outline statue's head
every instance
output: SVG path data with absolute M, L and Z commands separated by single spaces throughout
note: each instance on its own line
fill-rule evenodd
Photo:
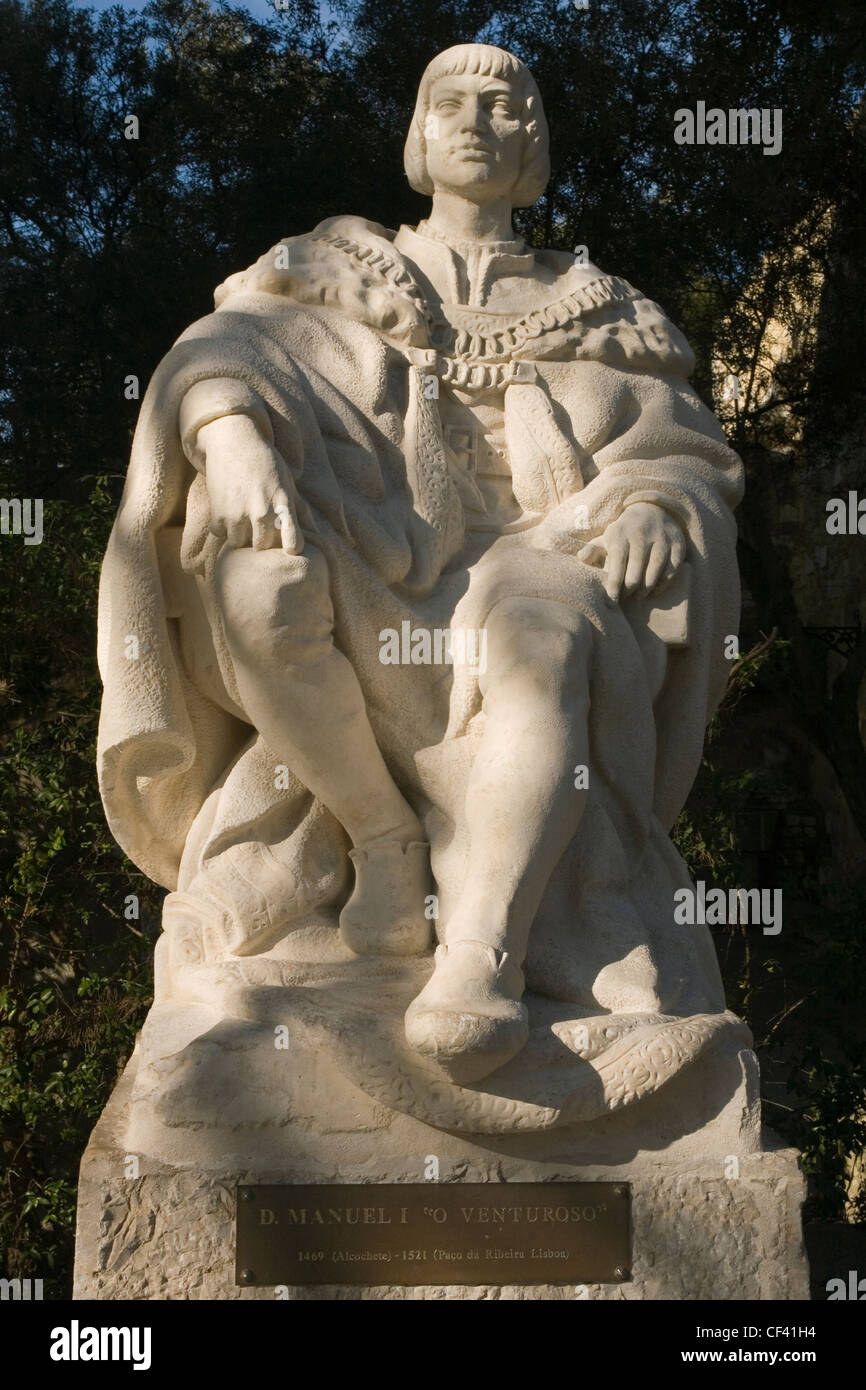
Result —
M 550 175 L 547 126 L 539 91 L 528 69 L 514 54 L 486 44 L 462 44 L 443 51 L 427 66 L 420 83 L 415 110 L 404 152 L 405 167 L 412 188 L 429 195 L 442 188 L 477 202 L 488 202 L 507 195 L 515 207 L 531 206 L 542 195 Z

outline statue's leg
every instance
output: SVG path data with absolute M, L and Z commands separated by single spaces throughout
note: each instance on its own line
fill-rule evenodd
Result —
M 578 829 L 586 801 L 585 779 L 575 772 L 588 764 L 589 671 L 594 630 L 586 617 L 566 605 L 542 599 L 516 598 L 498 603 L 487 622 L 487 668 L 480 678 L 484 715 L 484 731 L 469 780 L 466 801 L 466 821 L 470 834 L 467 875 L 460 899 L 448 922 L 447 941 L 472 939 L 509 953 L 519 966 L 525 957 L 530 929 L 552 870 Z
M 580 824 L 587 794 L 575 769 L 588 764 L 589 682 L 594 630 L 588 619 L 568 606 L 543 599 L 515 598 L 497 603 L 487 622 L 487 668 L 481 680 L 485 720 L 481 742 L 473 763 L 466 799 L 466 820 L 470 835 L 465 886 L 446 927 L 446 944 L 438 949 L 434 976 L 407 1012 L 406 1035 L 417 1050 L 438 1060 L 459 1081 L 474 1081 L 500 1066 L 522 1047 L 528 1035 L 522 970 L 530 929 L 551 873 Z
M 319 548 L 309 544 L 300 557 L 280 551 L 222 548 L 215 570 L 216 594 L 244 712 L 280 761 L 285 763 L 343 825 L 355 846 L 356 890 L 341 919 L 344 938 L 358 952 L 412 953 L 427 948 L 431 928 L 423 913 L 428 870 L 421 823 L 389 774 L 368 719 L 363 694 L 351 664 L 335 645 L 327 563 Z

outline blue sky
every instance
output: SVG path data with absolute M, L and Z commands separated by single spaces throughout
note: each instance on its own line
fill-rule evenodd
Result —
M 142 9 L 147 0 L 135 0 L 135 3 L 129 3 L 125 0 L 75 0 L 75 4 L 80 8 L 90 8 L 101 11 L 111 8 L 119 2 L 123 9 L 134 10 Z M 274 7 L 265 0 L 241 0 L 241 3 L 233 3 L 233 8 L 245 8 L 257 18 L 274 17 Z M 320 10 L 326 17 L 330 9 L 328 4 L 320 5 Z

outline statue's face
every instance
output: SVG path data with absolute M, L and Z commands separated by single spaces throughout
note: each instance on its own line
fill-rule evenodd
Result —
M 449 191 L 482 203 L 506 196 L 515 188 L 520 175 L 524 145 L 524 135 L 521 98 L 510 83 L 498 77 L 466 74 L 437 78 L 432 85 L 425 133 L 427 171 L 436 191 Z

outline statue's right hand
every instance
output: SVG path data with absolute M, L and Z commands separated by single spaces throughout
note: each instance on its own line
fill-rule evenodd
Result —
M 218 419 L 199 429 L 197 443 L 205 454 L 205 477 L 211 513 L 210 530 L 233 548 L 251 547 L 260 550 L 281 547 L 290 554 L 300 554 L 304 547 L 304 539 L 298 521 L 293 482 L 288 468 L 278 451 L 263 438 L 253 420 L 246 416 L 229 416 Z

